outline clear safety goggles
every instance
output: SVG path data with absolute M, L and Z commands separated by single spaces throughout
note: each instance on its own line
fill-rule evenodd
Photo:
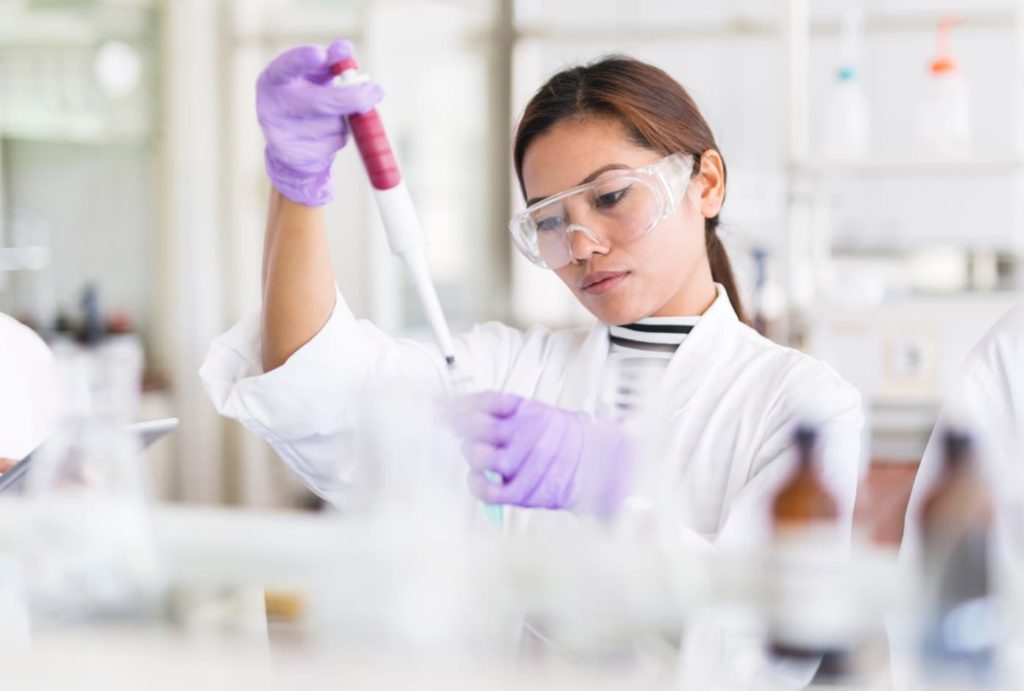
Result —
M 538 202 L 512 217 L 509 226 L 515 245 L 532 262 L 543 268 L 558 269 L 574 261 L 572 245 L 574 233 L 580 233 L 603 248 L 632 242 L 647 234 L 663 219 L 674 211 L 685 194 L 691 176 L 694 159 L 692 155 L 678 153 L 670 155 L 644 167 L 612 173 L 593 181 L 561 192 Z

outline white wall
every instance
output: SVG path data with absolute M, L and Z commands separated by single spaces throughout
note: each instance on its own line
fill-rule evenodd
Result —
M 158 316 L 155 312 L 153 276 L 159 260 L 155 254 L 154 157 L 149 147 L 137 145 L 80 145 L 8 140 L 4 148 L 8 178 L 6 203 L 12 218 L 11 233 L 28 224 L 48 232 L 54 269 L 36 275 L 23 272 L 13 275 L 6 306 L 17 312 L 35 307 L 33 295 L 40 282 L 48 283 L 57 306 L 77 312 L 79 293 L 84 283 L 92 281 L 99 285 L 101 300 L 108 309 L 126 309 L 146 334 Z

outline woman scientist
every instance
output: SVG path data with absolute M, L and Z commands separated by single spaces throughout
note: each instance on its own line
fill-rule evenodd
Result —
M 708 125 L 685 90 L 660 69 L 629 58 L 613 58 L 560 72 L 541 87 L 526 108 L 515 135 L 514 164 L 528 208 L 509 224 L 517 247 L 536 265 L 554 272 L 598 321 L 591 329 L 521 331 L 498 323 L 482 324 L 456 339 L 456 361 L 471 370 L 479 393 L 459 400 L 452 424 L 463 442 L 472 493 L 488 503 L 505 505 L 510 529 L 542 527 L 563 511 L 605 510 L 627 496 L 629 441 L 618 424 L 594 415 L 604 370 L 616 357 L 641 356 L 657 363 L 662 396 L 669 408 L 670 429 L 660 456 L 672 467 L 680 501 L 690 502 L 681 532 L 702 544 L 737 544 L 765 531 L 767 499 L 790 467 L 792 431 L 799 421 L 815 425 L 823 434 L 824 473 L 849 523 L 857 484 L 861 414 L 859 393 L 821 362 L 765 339 L 746 325 L 727 255 L 715 232 L 726 189 L 726 166 Z M 349 43 L 339 40 L 326 49 L 308 45 L 287 51 L 271 62 L 257 80 L 257 114 L 266 139 L 265 166 L 273 184 L 266 227 L 261 317 L 246 319 L 214 341 L 200 375 L 218 410 L 266 438 L 309 487 L 329 500 L 338 500 L 345 487 L 346 441 L 361 404 L 380 386 L 409 381 L 445 391 L 446 363 L 433 347 L 393 338 L 353 314 L 335 286 L 322 206 L 330 201 L 331 162 L 349 137 L 343 117 L 370 109 L 382 96 L 373 82 L 341 88 L 328 84 L 330 65 L 351 54 Z M 493 485 L 485 472 L 501 476 Z

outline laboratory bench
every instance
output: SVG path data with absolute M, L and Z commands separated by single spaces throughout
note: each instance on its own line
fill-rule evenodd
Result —
M 18 689 L 182 689 L 230 688 L 489 689 L 680 689 L 674 677 L 658 666 L 643 672 L 564 664 L 556 658 L 526 667 L 513 664 L 524 604 L 576 622 L 582 611 L 590 622 L 609 620 L 624 630 L 647 630 L 711 604 L 730 610 L 763 597 L 763 554 L 712 554 L 682 549 L 670 553 L 657 545 L 586 532 L 575 540 L 520 540 L 498 535 L 443 535 L 428 528 L 365 523 L 326 512 L 299 512 L 160 505 L 152 513 L 152 538 L 158 549 L 168 589 L 158 617 L 103 617 L 74 622 L 44 620 L 18 631 L 16 593 L 20 570 L 14 564 L 42 516 L 61 510 L 19 498 L 0 498 L 0 611 L 0 665 Z M 850 581 L 850 594 L 879 623 L 883 609 L 893 604 L 898 580 L 894 550 L 865 547 L 858 555 L 856 577 Z M 883 670 L 861 686 L 811 686 L 862 691 L 890 688 Z M 438 627 L 436 618 L 451 610 L 469 616 Z M 380 615 L 385 626 L 406 626 L 400 637 L 386 639 Z

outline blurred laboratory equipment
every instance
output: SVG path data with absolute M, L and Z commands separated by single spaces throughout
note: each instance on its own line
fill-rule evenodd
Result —
M 12 211 L 9 217 L 4 218 L 2 180 L 0 175 L 0 308 L 17 318 L 45 336 L 45 326 L 53 322 L 55 310 L 53 292 L 53 276 L 51 235 L 50 228 L 43 218 L 20 209 Z
M 610 522 L 609 528 L 616 534 L 657 543 L 672 540 L 680 518 L 686 513 L 687 501 L 679 502 L 673 495 L 675 489 L 665 457 L 668 440 L 668 421 L 659 388 L 667 361 L 628 353 L 611 354 L 603 370 L 597 403 L 596 417 L 614 420 L 625 427 L 632 444 L 629 457 L 606 459 L 622 465 L 618 470 L 622 484 L 623 500 L 614 513 L 605 516 Z
M 779 340 L 779 326 L 785 311 L 785 298 L 783 290 L 776 277 L 775 261 L 766 249 L 758 247 L 753 250 L 752 255 L 754 263 L 754 288 L 751 300 L 751 317 L 752 325 L 758 333 L 772 340 Z
M 909 253 L 907 260 L 907 271 L 910 287 L 919 293 L 955 293 L 967 290 L 969 265 L 966 251 L 960 246 L 935 244 L 921 247 Z
M 944 466 L 937 482 L 922 504 L 919 518 L 921 554 L 919 566 L 920 602 L 920 671 L 927 678 L 971 682 L 973 689 L 994 679 L 995 648 L 999 641 L 1000 621 L 994 588 L 992 560 L 992 500 L 977 461 L 972 437 L 962 430 L 951 427 L 944 432 Z
M 93 64 L 97 85 L 102 93 L 110 99 L 121 99 L 132 93 L 137 87 L 141 79 L 142 65 L 138 51 L 130 44 L 123 41 L 109 40 L 102 43 L 97 49 Z
M 95 289 L 86 291 L 83 297 L 86 316 L 79 341 L 55 341 L 52 346 L 57 368 L 60 407 L 55 435 L 34 453 L 32 467 L 26 479 L 25 492 L 36 509 L 24 531 L 24 550 L 33 618 L 48 624 L 100 617 L 150 617 L 160 605 L 162 577 L 152 533 L 150 488 L 139 436 L 127 427 L 138 416 L 143 362 L 142 352 L 133 336 L 106 336 Z
M 5 254 L 14 261 L 0 268 L 1 273 L 4 268 L 16 272 L 9 274 L 8 290 L 4 300 L 12 314 L 45 337 L 52 327 L 56 314 L 56 302 L 54 286 L 55 267 L 53 261 L 53 234 L 50 224 L 41 216 L 22 209 L 16 209 L 11 212 L 8 233 L 9 248 L 0 249 L 0 255 Z
M 967 81 L 961 64 L 951 53 L 951 29 L 961 21 L 958 16 L 950 15 L 940 20 L 938 28 L 938 52 L 928 67 L 928 76 L 919 113 L 919 133 L 924 152 L 928 155 L 939 157 L 962 157 L 971 152 L 971 135 L 970 96 Z
M 863 159 L 869 152 L 871 137 L 871 117 L 866 93 L 862 83 L 861 60 L 863 41 L 863 8 L 851 6 L 843 15 L 839 63 L 836 70 L 826 124 L 825 151 L 827 158 L 835 160 Z
M 319 608 L 311 614 L 316 629 L 335 642 L 417 654 L 449 655 L 459 650 L 489 653 L 509 631 L 504 592 L 495 584 L 501 577 L 490 572 L 492 565 L 472 558 L 469 552 L 475 530 L 481 526 L 479 508 L 464 490 L 466 468 L 456 440 L 442 420 L 445 404 L 425 387 L 395 385 L 376 389 L 359 414 L 352 450 L 353 467 L 338 469 L 339 481 L 357 488 L 338 508 L 346 523 L 360 525 L 375 546 L 372 557 L 348 566 L 313 588 Z
M 769 610 L 768 634 L 770 651 L 777 657 L 805 660 L 821 657 L 818 678 L 841 677 L 848 673 L 851 655 L 857 633 L 857 609 L 849 597 L 849 540 L 840 521 L 836 501 L 822 480 L 819 466 L 818 433 L 814 428 L 803 426 L 795 430 L 796 464 L 794 470 L 777 494 L 771 507 L 772 525 L 771 564 L 773 569 Z
M 339 507 L 342 512 L 355 516 L 459 533 L 466 529 L 467 503 L 463 486 L 466 467 L 460 453 L 457 441 L 443 420 L 445 402 L 431 394 L 426 387 L 395 385 L 376 387 L 360 412 L 354 446 L 355 464 L 350 481 L 361 489 L 353 494 L 351 502 Z

